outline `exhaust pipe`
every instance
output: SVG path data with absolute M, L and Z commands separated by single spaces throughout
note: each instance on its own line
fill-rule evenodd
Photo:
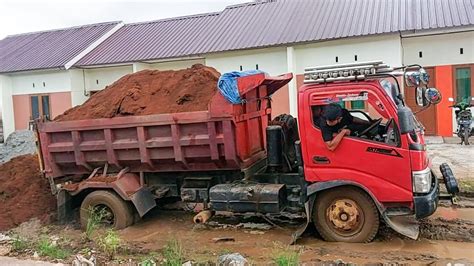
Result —
M 206 223 L 215 213 L 214 211 L 206 210 L 199 212 L 193 219 L 194 223 L 199 224 Z

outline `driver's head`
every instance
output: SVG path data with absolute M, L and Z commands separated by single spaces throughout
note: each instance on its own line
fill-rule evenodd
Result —
M 338 124 L 342 119 L 342 108 L 339 104 L 333 103 L 332 103 L 324 107 L 323 115 L 324 119 L 325 119 L 328 126 L 334 126 Z

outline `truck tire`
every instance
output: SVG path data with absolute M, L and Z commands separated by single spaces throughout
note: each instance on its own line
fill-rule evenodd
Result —
M 379 213 L 372 199 L 366 193 L 359 189 L 347 187 L 328 189 L 316 196 L 316 201 L 313 210 L 313 221 L 318 231 L 324 240 L 332 242 L 341 242 L 364 243 L 372 241 L 378 231 L 379 225 Z
M 90 213 L 91 208 L 99 208 L 99 210 L 104 210 L 105 216 L 102 220 L 101 223 L 112 227 L 116 229 L 122 229 L 127 227 L 133 224 L 134 220 L 133 210 L 129 204 L 121 198 L 115 193 L 110 191 L 104 190 L 98 190 L 92 192 L 86 196 L 81 205 L 80 212 L 80 219 L 82 228 L 85 229 L 87 225 L 89 219 Z

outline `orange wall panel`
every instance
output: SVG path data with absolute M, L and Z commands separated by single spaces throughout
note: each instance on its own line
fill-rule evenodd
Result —
M 437 135 L 442 136 L 452 136 L 453 132 L 452 109 L 448 107 L 452 104 L 448 99 L 453 96 L 453 85 L 452 66 L 448 65 L 443 66 L 436 66 L 435 71 L 436 81 L 435 86 L 441 93 L 442 97 L 442 101 L 436 105 L 436 110 L 437 130 Z
M 13 97 L 12 95 L 13 101 L 14 118 L 15 124 L 15 130 L 21 130 L 28 129 L 28 125 L 30 118 L 31 109 L 30 102 L 30 96 L 28 95 L 14 95 Z
M 28 129 L 28 124 L 30 120 L 31 114 L 31 110 L 30 97 L 33 95 L 13 95 L 13 103 L 15 126 L 15 130 L 21 130 Z M 45 95 L 49 95 L 50 99 L 50 106 L 51 114 L 52 118 L 53 118 L 61 114 L 68 109 L 72 107 L 71 95 L 70 92 L 63 92 L 59 93 L 42 94 Z
M 63 113 L 67 110 L 72 107 L 71 93 L 69 92 L 63 92 L 59 93 L 53 93 L 49 94 L 50 98 L 51 117 L 54 119 L 57 116 Z

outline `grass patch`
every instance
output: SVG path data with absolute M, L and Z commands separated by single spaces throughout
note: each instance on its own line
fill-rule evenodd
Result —
M 87 240 L 92 240 L 92 236 L 97 229 L 99 228 L 101 221 L 105 218 L 106 214 L 106 213 L 105 209 L 100 209 L 97 207 L 89 207 L 88 210 L 87 210 L 89 214 L 86 226 L 85 235 Z
M 30 244 L 28 241 L 19 236 L 13 236 L 12 239 L 12 250 L 16 252 L 20 252 L 25 250 L 25 249 L 29 248 Z
M 181 244 L 178 240 L 174 239 L 172 239 L 164 246 L 163 253 L 164 261 L 164 265 L 169 266 L 181 266 L 184 262 L 184 252 L 183 248 Z
M 272 258 L 273 261 L 276 265 L 281 266 L 295 266 L 299 265 L 300 257 L 300 252 L 296 250 L 289 247 L 287 247 L 282 250 L 278 250 L 274 251 Z
M 103 252 L 112 260 L 117 253 L 117 251 L 120 246 L 121 241 L 120 237 L 117 232 L 112 229 L 110 229 L 106 231 L 105 235 L 102 236 L 98 238 L 97 243 Z
M 458 180 L 460 189 L 460 191 L 466 193 L 471 194 L 469 193 L 474 193 L 474 180 L 464 180 L 460 179 L 462 180 Z
M 39 254 L 39 255 L 48 257 L 54 259 L 64 259 L 70 256 L 71 256 L 71 251 L 64 249 L 60 247 L 56 244 L 53 244 L 50 240 L 45 237 L 43 237 L 38 241 L 37 246 L 37 250 Z

